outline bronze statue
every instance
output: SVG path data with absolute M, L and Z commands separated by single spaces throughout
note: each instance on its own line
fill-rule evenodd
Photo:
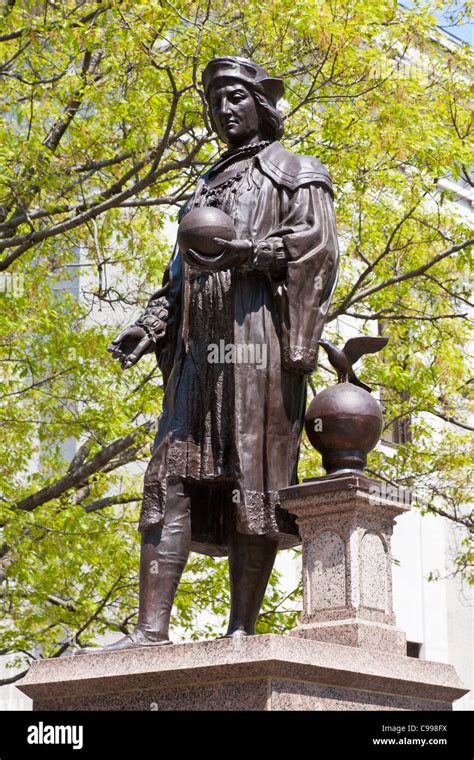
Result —
M 180 212 L 181 221 L 194 209 L 210 207 L 220 209 L 234 224 L 226 239 L 213 235 L 214 247 L 207 252 L 175 247 L 161 285 L 136 323 L 115 338 L 109 349 L 125 368 L 133 366 L 143 354 L 155 351 L 165 384 L 164 402 L 153 451 L 145 476 L 143 504 L 139 526 L 142 536 L 139 614 L 135 631 L 104 650 L 170 643 L 168 631 L 173 599 L 190 551 L 229 557 L 231 608 L 227 636 L 252 635 L 278 548 L 292 547 L 300 542 L 294 519 L 279 507 L 278 490 L 297 482 L 297 464 L 305 414 L 307 378 L 317 365 L 318 344 L 337 278 L 338 254 L 331 182 L 326 169 L 315 158 L 289 153 L 278 141 L 284 130 L 276 105 L 284 90 L 282 80 L 270 77 L 260 65 L 233 56 L 211 59 L 203 73 L 203 84 L 212 126 L 228 148 L 199 180 L 192 198 Z M 205 226 L 213 221 L 198 215 Z

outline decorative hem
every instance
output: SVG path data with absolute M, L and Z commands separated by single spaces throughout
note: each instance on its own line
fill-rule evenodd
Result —
M 223 512 L 228 515 L 235 514 L 235 527 L 238 532 L 249 535 L 264 535 L 288 546 L 299 544 L 299 538 L 295 520 L 287 511 L 280 508 L 279 493 L 277 489 L 265 492 L 241 489 L 235 480 L 235 491 L 241 494 L 241 501 L 234 502 L 232 498 L 234 491 L 228 491 L 221 505 Z M 165 517 L 167 482 L 172 476 L 161 481 L 147 484 L 144 495 L 138 530 L 143 533 L 148 530 L 161 528 Z M 221 527 L 218 532 L 210 528 L 210 535 L 205 539 L 209 544 L 214 543 L 220 546 L 227 546 L 227 537 L 222 532 L 222 526 L 225 526 L 224 513 L 219 519 L 216 512 L 215 518 Z M 190 478 L 184 480 L 198 486 L 202 481 Z M 222 480 L 222 485 L 229 487 L 229 481 Z M 199 541 L 203 542 L 203 537 L 199 535 Z M 219 481 L 215 480 L 213 485 L 217 485 Z M 194 506 L 191 502 L 191 514 Z

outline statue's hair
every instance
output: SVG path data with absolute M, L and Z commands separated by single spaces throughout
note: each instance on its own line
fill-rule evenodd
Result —
M 246 82 L 243 86 L 249 91 L 254 99 L 257 111 L 259 122 L 259 129 L 263 139 L 276 140 L 280 139 L 284 131 L 284 126 L 282 117 L 276 107 L 269 98 Z M 208 113 L 212 128 L 217 132 L 216 126 L 213 117 L 209 99 L 208 100 Z
M 282 117 L 274 104 L 263 94 L 251 88 L 251 92 L 255 102 L 258 114 L 260 131 L 263 138 L 267 139 L 276 140 L 280 139 L 284 131 L 284 126 Z

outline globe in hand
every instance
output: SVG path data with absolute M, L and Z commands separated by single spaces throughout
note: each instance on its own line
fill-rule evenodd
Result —
M 190 250 L 195 251 L 207 257 L 214 257 L 222 253 L 222 246 L 213 241 L 215 237 L 230 241 L 236 238 L 236 231 L 232 219 L 225 213 L 219 209 L 211 207 L 194 208 L 186 214 L 179 225 L 177 237 L 179 248 L 184 254 Z

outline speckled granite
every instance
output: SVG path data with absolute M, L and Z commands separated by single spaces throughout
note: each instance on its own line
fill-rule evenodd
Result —
M 433 710 L 438 711 L 447 711 L 451 709 L 450 705 L 432 701 L 375 693 L 353 689 L 343 689 L 335 687 L 299 682 L 298 683 L 287 680 L 274 680 L 272 684 L 271 707 L 272 711 L 288 711 L 292 710 L 311 711 L 389 711 L 398 710 L 421 711 Z
M 373 650 L 289 636 L 261 635 L 235 641 L 227 639 L 162 647 L 147 647 L 131 650 L 46 660 L 35 663 L 16 687 L 33 699 L 35 710 L 294 710 L 434 709 L 449 710 L 453 701 L 467 693 L 452 666 L 419 660 Z
M 303 553 L 303 610 L 299 626 L 291 635 L 395 653 L 401 655 L 406 653 L 406 636 L 395 624 L 392 597 L 392 574 L 391 537 L 395 518 L 407 510 L 408 495 L 384 490 L 384 484 L 362 475 L 352 474 L 338 477 L 315 479 L 280 491 L 281 507 L 296 515 L 302 539 Z
M 402 655 L 406 653 L 406 637 L 403 631 L 391 626 L 358 619 L 349 620 L 339 622 L 324 622 L 316 624 L 300 625 L 290 633 L 290 635 L 304 638 L 330 642 L 336 642 L 348 646 L 388 651 Z

